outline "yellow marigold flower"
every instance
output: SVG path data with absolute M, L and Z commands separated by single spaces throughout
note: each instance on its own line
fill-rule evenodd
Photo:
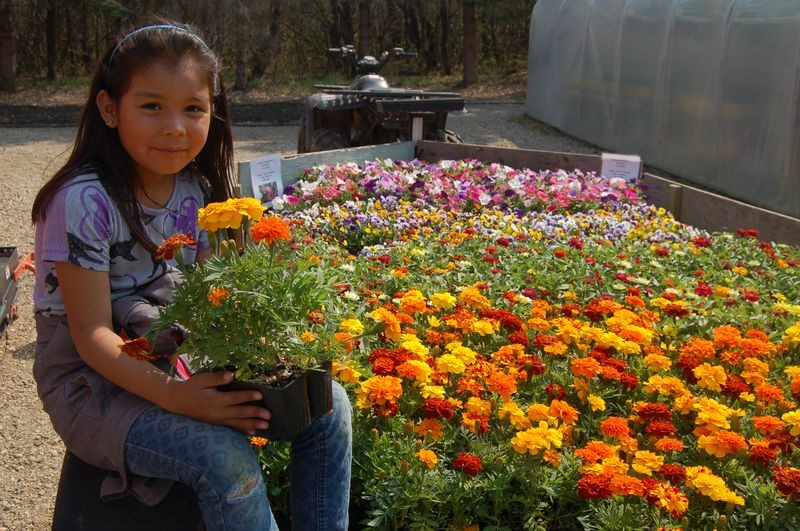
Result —
M 423 344 L 419 338 L 412 334 L 402 334 L 400 342 L 401 347 L 415 354 L 419 359 L 425 358 L 429 353 L 429 348 Z
M 697 417 L 694 422 L 699 425 L 707 425 L 714 428 L 725 429 L 730 429 L 730 424 L 728 419 L 734 412 L 734 410 L 723 405 L 711 398 L 704 397 L 694 402 L 694 407 L 697 412 Z
M 356 390 L 357 395 L 364 396 L 373 404 L 382 405 L 396 402 L 403 392 L 402 387 L 402 381 L 398 378 L 391 376 L 374 376 L 361 383 L 360 388 Z
M 738 266 L 734 266 L 731 268 L 731 272 L 742 276 L 747 276 L 749 272 L 746 268 Z
M 340 324 L 338 329 L 339 331 L 346 332 L 354 336 L 362 335 L 366 329 L 359 319 L 344 319 Z
M 720 391 L 722 386 L 726 383 L 727 377 L 723 367 L 719 366 L 713 366 L 708 363 L 704 363 L 693 369 L 693 374 L 698 380 L 698 385 L 705 389 L 713 391 Z
M 501 421 L 507 418 L 509 422 L 515 429 L 522 430 L 526 429 L 530 427 L 530 422 L 525 413 L 516 403 L 508 401 L 510 402 L 504 402 L 500 407 L 498 411 L 498 417 Z
M 382 307 L 379 307 L 371 312 L 369 316 L 378 322 L 387 325 L 384 331 L 384 335 L 391 341 L 399 341 L 401 336 L 401 324 L 398 318 L 388 310 Z
M 474 321 L 471 325 L 470 330 L 482 336 L 490 335 L 495 332 L 495 328 L 490 320 L 483 319 L 479 319 Z
M 675 377 L 655 375 L 653 375 L 645 382 L 644 387 L 645 392 L 652 394 L 655 393 L 667 396 L 677 396 L 685 394 L 686 390 L 683 381 Z
M 350 360 L 346 360 L 342 363 L 334 359 L 332 368 L 335 375 L 337 375 L 338 379 L 346 383 L 355 384 L 360 380 L 362 373 L 355 368 Z
M 256 221 L 261 218 L 265 209 L 256 198 L 230 198 L 224 202 L 210 203 L 204 208 L 199 209 L 198 214 L 198 226 L 200 230 L 205 230 L 211 232 L 215 232 L 219 230 L 228 228 L 237 229 L 241 227 L 243 217 L 247 217 Z
M 669 357 L 659 354 L 649 354 L 643 358 L 643 364 L 653 371 L 665 371 L 670 369 L 672 363 Z
M 511 438 L 511 444 L 515 451 L 522 454 L 528 453 L 535 455 L 544 450 L 561 447 L 563 438 L 562 432 L 556 429 L 551 429 L 546 421 L 540 421 L 537 427 L 530 428 L 525 431 L 517 432 L 515 436 Z
M 451 354 L 460 360 L 466 365 L 472 365 L 478 357 L 478 353 L 468 347 L 466 347 L 460 343 L 451 343 L 447 345 L 447 347 Z
M 783 333 L 783 344 L 791 348 L 795 347 L 800 346 L 800 322 L 797 322 L 785 330 L 787 331 Z
M 470 397 L 467 401 L 464 407 L 468 412 L 477 414 L 481 416 L 489 416 L 491 413 L 492 407 L 490 402 L 486 400 L 481 399 L 477 397 Z
M 482 295 L 477 287 L 471 286 L 462 290 L 458 299 L 463 303 L 469 306 L 480 309 L 481 308 L 488 307 L 490 304 L 489 300 L 483 295 Z
M 428 317 L 427 321 L 429 326 L 433 328 L 437 328 L 441 326 L 442 323 L 438 317 L 432 315 Z
M 590 387 L 587 381 L 583 379 L 579 378 L 573 378 L 573 382 L 572 386 L 575 390 L 580 400 L 582 401 L 586 399 L 590 393 Z
M 656 506 L 663 509 L 671 514 L 672 516 L 677 518 L 681 516 L 688 510 L 689 504 L 688 498 L 678 489 L 671 485 L 662 483 L 651 490 L 649 494 L 657 499 L 655 503 Z
M 449 373 L 462 373 L 466 369 L 466 365 L 459 358 L 452 354 L 444 354 L 436 360 L 436 366 L 438 371 Z
M 781 416 L 781 420 L 785 423 L 790 427 L 790 433 L 792 436 L 796 436 L 800 435 L 800 409 L 799 409 L 785 413 Z
M 662 456 L 646 450 L 635 451 L 634 461 L 633 459 L 632 467 L 635 471 L 647 476 L 651 476 L 653 472 L 659 470 L 663 464 L 664 457 Z
M 310 331 L 306 330 L 307 331 L 303 331 L 299 336 L 299 339 L 304 343 L 309 343 L 314 341 L 318 339 L 317 335 Z
M 716 501 L 730 502 L 739 505 L 743 504 L 743 498 L 739 504 L 740 498 L 728 488 L 723 479 L 713 474 L 707 467 L 701 466 L 695 467 L 686 467 L 686 485 L 695 489 L 702 494 Z
M 589 405 L 592 411 L 605 411 L 606 407 L 605 403 L 602 397 L 595 395 L 588 395 L 588 401 Z
M 427 449 L 421 449 L 415 454 L 422 463 L 423 463 L 430 469 L 434 468 L 438 461 L 436 454 L 432 451 Z
M 444 398 L 446 394 L 444 387 L 437 385 L 425 385 L 420 389 L 420 393 L 423 398 Z
M 432 304 L 436 307 L 440 309 L 449 309 L 455 305 L 457 300 L 454 296 L 446 292 L 441 293 L 435 293 L 430 296 L 430 300 Z

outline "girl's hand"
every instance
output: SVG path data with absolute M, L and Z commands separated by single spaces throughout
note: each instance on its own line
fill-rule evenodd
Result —
M 233 373 L 226 371 L 213 373 L 209 372 L 196 373 L 190 379 L 180 382 L 174 380 L 173 390 L 170 394 L 170 403 L 165 406 L 168 410 L 210 423 L 225 425 L 251 435 L 258 429 L 268 429 L 271 413 L 264 408 L 245 404 L 263 398 L 260 392 L 251 390 L 229 391 L 220 391 L 216 387 L 230 383 L 233 379 Z

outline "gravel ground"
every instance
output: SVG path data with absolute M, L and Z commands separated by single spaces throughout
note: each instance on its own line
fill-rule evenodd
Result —
M 0 336 L 0 405 L 0 531 L 49 530 L 64 448 L 52 429 L 48 418 L 41 408 L 32 375 L 35 334 L 31 305 L 33 276 L 26 272 L 19 281 L 19 318 L 8 327 L 5 337 Z M 42 184 L 65 160 L 75 131 L 70 127 L 15 128 L 0 126 L 0 246 L 16 246 L 22 256 L 33 250 L 33 230 L 29 218 L 33 198 Z M 590 153 L 599 152 L 596 148 L 524 117 L 523 103 L 472 102 L 465 113 L 452 116 L 448 126 L 458 132 L 466 143 L 504 147 Z M 236 126 L 234 130 L 236 160 L 240 161 L 276 151 L 286 154 L 294 153 L 296 145 L 296 125 L 274 126 Z

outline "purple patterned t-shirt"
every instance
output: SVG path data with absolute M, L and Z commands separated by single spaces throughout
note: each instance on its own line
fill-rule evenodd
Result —
M 46 211 L 46 219 L 36 224 L 35 249 L 36 281 L 33 295 L 35 311 L 47 315 L 65 315 L 64 305 L 54 266 L 54 262 L 68 262 L 87 269 L 108 272 L 112 302 L 135 291 L 137 287 L 148 283 L 177 268 L 175 261 L 154 260 L 148 251 L 135 241 L 116 204 L 109 195 L 95 173 L 72 178 L 55 194 Z M 197 247 L 184 247 L 183 252 L 184 263 L 194 263 L 198 250 L 205 250 L 209 248 L 206 232 L 198 232 L 197 213 L 204 203 L 202 189 L 196 176 L 188 171 L 177 174 L 172 195 L 165 208 L 159 209 L 141 206 L 144 225 L 149 237 L 157 245 L 170 235 L 186 233 L 199 242 Z

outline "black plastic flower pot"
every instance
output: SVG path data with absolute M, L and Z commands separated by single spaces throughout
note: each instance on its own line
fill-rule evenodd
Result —
M 307 427 L 314 420 L 332 409 L 332 376 L 331 365 L 328 361 L 318 369 L 310 369 L 291 380 L 288 384 L 280 386 L 269 385 L 255 381 L 235 380 L 219 389 L 227 391 L 247 389 L 258 390 L 262 395 L 262 399 L 250 403 L 271 411 L 271 417 L 268 430 L 256 430 L 256 435 L 273 440 L 291 440 Z

